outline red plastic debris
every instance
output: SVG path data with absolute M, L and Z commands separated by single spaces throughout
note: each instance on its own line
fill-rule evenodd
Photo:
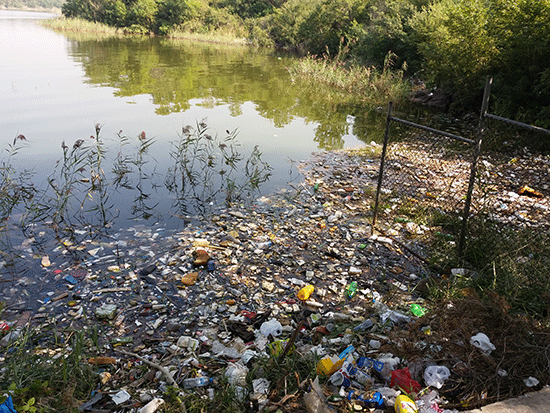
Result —
M 410 394 L 411 393 L 418 393 L 421 389 L 421 385 L 416 381 L 412 379 L 410 372 L 408 368 L 394 370 L 391 375 L 390 387 L 398 386 L 406 392 Z

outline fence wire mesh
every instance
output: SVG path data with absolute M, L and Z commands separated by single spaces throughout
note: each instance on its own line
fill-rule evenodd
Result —
M 464 208 L 469 182 L 472 162 L 474 158 L 474 145 L 461 141 L 429 132 L 409 128 L 405 133 L 398 133 L 405 128 L 397 124 L 392 124 L 388 142 L 375 228 L 398 241 L 407 248 L 425 259 L 435 257 L 430 247 L 437 243 L 439 251 L 445 251 L 445 254 L 455 254 L 460 234 L 460 223 Z
M 526 153 L 521 156 L 508 156 L 496 154 L 482 154 L 478 169 L 478 177 L 473 199 L 471 214 L 479 216 L 483 216 L 502 225 L 509 225 L 516 228 L 538 228 L 543 231 L 548 231 L 550 227 L 550 204 L 549 200 L 550 170 L 550 156 L 532 155 Z

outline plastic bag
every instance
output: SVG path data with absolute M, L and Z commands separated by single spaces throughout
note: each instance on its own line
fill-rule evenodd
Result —
M 9 397 L 0 405 L 0 413 L 17 413 L 13 404 L 13 402 L 11 396 L 7 396 Z
M 484 354 L 489 354 L 493 351 L 497 348 L 490 342 L 488 336 L 483 333 L 479 333 L 476 335 L 471 337 L 470 342 L 472 345 L 480 349 Z
M 409 393 L 418 393 L 421 389 L 421 385 L 416 381 L 412 379 L 410 372 L 408 368 L 403 368 L 405 369 L 394 370 L 391 375 L 390 387 L 398 386 L 406 392 Z
M 435 387 L 440 390 L 443 387 L 444 383 L 448 378 L 450 376 L 450 372 L 448 368 L 444 366 L 430 366 L 425 369 L 423 377 L 425 382 L 427 386 Z

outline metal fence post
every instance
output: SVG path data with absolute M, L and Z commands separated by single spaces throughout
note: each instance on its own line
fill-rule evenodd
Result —
M 481 144 L 482 141 L 481 136 L 479 136 L 475 147 L 474 157 L 472 161 L 470 175 L 469 184 L 464 209 L 461 230 L 459 243 L 458 250 L 458 254 L 459 260 L 462 260 L 464 251 L 465 244 L 465 240 L 468 229 L 468 222 L 471 203 L 473 190 L 475 183 L 477 167 L 477 163 L 479 159 Z
M 487 112 L 491 87 L 493 79 L 491 76 L 487 76 L 480 116 L 478 128 L 478 134 L 474 153 L 474 157 L 472 161 L 470 175 L 469 184 L 464 209 L 462 223 L 458 249 L 458 257 L 461 262 L 463 259 L 466 235 L 468 230 L 468 222 L 472 196 L 477 170 L 477 165 L 479 158 L 481 149 L 482 137 L 484 129 L 484 118 Z
M 375 204 L 373 214 L 373 218 L 372 227 L 375 227 L 378 210 L 380 193 L 381 189 L 384 170 L 384 166 L 389 136 L 390 125 L 392 117 L 391 118 L 392 108 L 392 102 L 389 102 L 387 119 L 382 152 L 381 157 L 377 187 L 375 198 Z
M 491 76 L 487 76 L 482 105 L 479 122 L 479 132 L 482 132 L 484 123 L 484 118 L 487 113 L 490 95 L 491 86 L 492 86 L 493 79 Z

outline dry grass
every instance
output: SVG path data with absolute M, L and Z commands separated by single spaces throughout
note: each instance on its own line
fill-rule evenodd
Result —
M 491 301 L 483 302 L 475 296 L 472 290 L 464 290 L 462 299 L 442 303 L 425 316 L 408 325 L 407 329 L 391 333 L 391 340 L 397 344 L 391 349 L 398 355 L 405 357 L 409 362 L 422 364 L 435 363 L 449 367 L 452 373 L 451 377 L 440 392 L 450 401 L 453 408 L 471 408 L 521 395 L 533 390 L 525 385 L 524 380 L 532 375 L 542 383 L 550 382 L 550 328 L 526 318 L 508 315 L 505 301 L 494 293 Z M 497 349 L 487 356 L 470 344 L 470 338 L 480 332 L 487 335 Z M 432 334 L 427 335 L 421 331 L 421 326 L 430 325 Z

